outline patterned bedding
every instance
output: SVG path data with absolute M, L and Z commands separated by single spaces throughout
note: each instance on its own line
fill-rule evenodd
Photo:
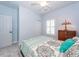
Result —
M 62 42 L 63 41 L 59 41 L 54 38 L 46 36 L 40 36 L 32 38 L 25 40 L 23 40 L 20 44 L 20 49 L 25 57 L 79 57 L 79 37 L 77 41 L 76 39 L 78 38 L 75 38 L 76 42 L 64 53 L 60 53 L 59 50 L 60 46 Z
M 51 37 L 45 36 L 39 36 L 37 37 L 32 38 L 25 40 L 23 40 L 20 44 L 20 49 L 22 52 L 24 56 L 29 57 L 57 57 L 59 55 L 59 51 L 58 50 L 61 43 L 61 42 Z

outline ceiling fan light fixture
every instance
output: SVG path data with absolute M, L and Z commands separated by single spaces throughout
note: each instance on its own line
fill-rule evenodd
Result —
M 39 3 L 41 7 L 44 7 L 48 5 L 49 4 L 45 1 L 40 1 Z

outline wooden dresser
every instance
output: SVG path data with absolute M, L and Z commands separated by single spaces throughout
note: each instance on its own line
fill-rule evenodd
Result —
M 58 30 L 58 40 L 60 40 L 64 41 L 69 38 L 71 38 L 75 36 L 76 36 L 76 31 L 63 30 Z

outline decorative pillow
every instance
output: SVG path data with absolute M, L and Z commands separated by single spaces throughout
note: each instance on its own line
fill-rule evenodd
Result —
M 59 51 L 63 53 L 75 43 L 76 41 L 72 39 L 68 39 L 64 41 L 60 46 L 60 47 Z
M 73 40 L 78 41 L 79 39 L 79 37 L 75 36 L 74 38 L 73 36 Z

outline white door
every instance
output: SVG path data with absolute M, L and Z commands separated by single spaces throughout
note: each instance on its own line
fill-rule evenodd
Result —
M 0 48 L 8 46 L 12 44 L 12 16 L 10 16 L 0 15 Z

